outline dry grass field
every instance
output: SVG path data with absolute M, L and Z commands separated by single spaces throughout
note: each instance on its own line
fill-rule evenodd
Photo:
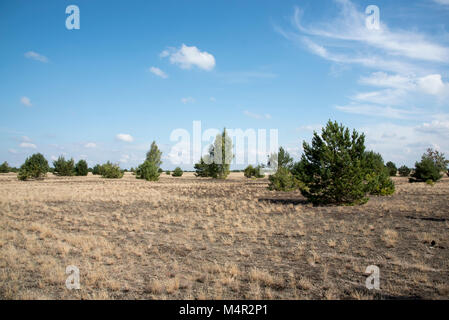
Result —
M 5 299 L 397 299 L 449 299 L 449 180 L 447 176 L 433 187 L 422 183 L 409 184 L 406 178 L 395 178 L 397 192 L 392 197 L 372 197 L 366 205 L 355 207 L 312 207 L 298 192 L 284 193 L 267 191 L 267 179 L 246 180 L 241 173 L 232 173 L 226 182 L 194 177 L 191 172 L 178 179 L 164 174 L 157 183 L 138 180 L 128 172 L 122 180 L 108 180 L 95 176 L 61 178 L 50 175 L 43 181 L 19 182 L 14 174 L 0 174 L 0 298 Z M 380 269 L 380 291 L 365 289 L 365 268 L 376 264 Z M 80 271 L 80 290 L 68 290 L 65 285 L 67 265 L 76 265 Z

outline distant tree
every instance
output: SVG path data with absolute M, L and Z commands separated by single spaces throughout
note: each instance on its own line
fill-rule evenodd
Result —
M 218 179 L 226 179 L 230 172 L 230 164 L 232 160 L 233 156 L 232 151 L 232 139 L 228 135 L 226 129 L 224 129 L 222 134 L 218 134 L 215 139 L 214 144 L 209 147 L 209 154 L 202 157 L 199 163 L 195 164 L 195 175 L 198 177 L 210 177 Z
M 144 179 L 148 181 L 158 181 L 159 179 L 160 173 L 154 161 L 146 160 L 137 168 L 136 173 L 136 178 L 139 179 Z
M 397 168 L 395 164 L 392 162 L 390 161 L 386 163 L 386 166 L 388 170 L 389 175 L 392 176 L 396 176 L 397 172 Z
M 124 174 L 123 172 L 117 164 L 114 164 L 108 161 L 108 162 L 102 165 L 100 169 L 101 174 L 103 178 L 112 179 L 118 179 L 122 178 Z
M 440 167 L 430 158 L 424 155 L 420 162 L 415 162 L 415 168 L 414 172 L 409 180 L 411 182 L 425 182 L 431 180 L 432 182 L 436 182 L 442 178 L 442 173 L 441 175 Z
M 170 175 L 171 174 L 170 170 L 167 170 L 165 171 L 166 175 Z
M 49 169 L 48 162 L 42 154 L 37 153 L 26 159 L 24 164 L 20 168 L 18 172 L 18 180 L 39 179 L 43 179 L 48 171 Z
M 159 149 L 155 141 L 153 141 L 149 150 L 146 155 L 146 160 L 152 162 L 159 170 L 159 168 L 162 163 L 161 159 L 162 153 Z
M 180 167 L 176 167 L 173 172 L 172 175 L 174 177 L 181 177 L 183 175 L 183 171 Z
M 98 164 L 94 166 L 92 171 L 93 175 L 101 175 L 101 168 L 102 166 Z
M 402 166 L 398 169 L 398 171 L 400 176 L 403 177 L 408 177 L 410 175 L 411 171 L 411 169 L 404 165 Z
M 78 176 L 87 176 L 88 174 L 88 165 L 86 161 L 84 160 L 79 160 L 77 164 L 75 166 L 75 174 Z
M 10 172 L 11 169 L 6 161 L 4 162 L 0 165 L 0 173 L 6 173 Z
M 59 176 L 71 176 L 75 174 L 74 160 L 72 159 L 66 161 L 64 157 L 65 156 L 60 156 L 57 160 L 53 161 L 54 173 L 55 174 Z
M 277 157 L 278 159 L 277 158 L 278 167 L 283 167 L 289 170 L 292 168 L 293 164 L 293 159 L 287 151 L 285 151 L 283 147 L 280 147 L 279 150 Z
M 447 161 L 443 153 L 441 153 L 437 150 L 433 150 L 432 148 L 428 148 L 424 154 L 423 153 L 422 159 L 426 158 L 431 160 L 440 172 L 445 171 L 447 171 L 447 167 L 449 163 L 449 159 Z

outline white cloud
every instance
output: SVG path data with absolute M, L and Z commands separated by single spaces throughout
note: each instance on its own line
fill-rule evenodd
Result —
M 153 67 L 150 67 L 149 71 L 154 74 L 164 79 L 168 78 L 168 76 L 165 72 L 160 69 L 156 67 L 152 66 Z
M 24 96 L 20 98 L 20 102 L 24 105 L 28 107 L 31 107 L 32 105 L 30 98 L 29 98 L 25 96 Z
M 19 152 L 17 150 L 13 149 L 8 149 L 8 152 L 13 154 L 17 154 Z
M 215 66 L 215 59 L 213 55 L 205 51 L 200 51 L 197 47 L 193 46 L 190 47 L 184 44 L 182 44 L 181 48 L 177 49 L 164 50 L 160 55 L 162 57 L 169 57 L 170 62 L 179 66 L 183 69 L 190 69 L 194 66 L 204 70 L 208 71 L 212 70 Z
M 96 147 L 96 143 L 92 142 L 88 142 L 90 143 L 87 143 L 83 146 L 86 148 L 94 148 Z
M 26 52 L 24 55 L 26 58 L 31 59 L 45 63 L 49 62 L 48 61 L 48 58 L 40 54 L 33 51 L 28 51 L 30 52 Z
M 434 95 L 439 95 L 437 94 L 445 93 L 449 91 L 449 84 L 447 83 L 443 83 L 442 78 L 440 74 L 432 74 L 418 79 L 418 84 L 421 90 L 426 93 Z
M 245 115 L 251 118 L 256 119 L 271 119 L 272 116 L 269 114 L 263 114 L 265 115 L 250 112 L 250 111 L 245 110 L 244 112 L 243 110 L 244 115 Z
M 125 134 L 121 133 L 116 135 L 116 139 L 126 142 L 133 142 L 134 140 L 134 138 L 129 134 Z
M 30 148 L 35 149 L 38 147 L 35 144 L 27 142 L 23 142 L 18 145 L 22 148 Z
M 412 110 L 396 108 L 388 106 L 387 107 L 375 105 L 352 104 L 344 106 L 336 106 L 336 109 L 346 113 L 356 114 L 361 115 L 373 117 L 381 117 L 393 119 L 409 119 L 416 118 L 423 113 L 419 110 Z
M 21 137 L 22 141 L 27 142 L 31 142 L 31 139 L 27 136 L 23 136 Z
M 181 102 L 184 104 L 190 103 L 194 103 L 196 100 L 194 98 L 190 97 L 183 97 L 185 98 L 181 98 Z

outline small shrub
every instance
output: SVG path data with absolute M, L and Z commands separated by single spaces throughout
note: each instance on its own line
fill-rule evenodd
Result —
M 253 177 L 258 178 L 262 178 L 265 176 L 261 171 L 262 167 L 259 165 L 255 167 L 251 166 L 253 165 L 248 165 L 246 169 L 245 167 L 244 174 L 244 176 L 247 178 L 251 178 Z
M 408 177 L 410 175 L 411 171 L 411 169 L 404 165 L 402 166 L 398 169 L 398 171 L 400 176 L 403 177 Z
M 248 165 L 244 170 L 244 175 L 246 178 L 250 178 L 254 176 L 255 172 L 255 170 L 253 166 L 252 165 Z
M 101 175 L 101 170 L 102 166 L 98 164 L 94 166 L 92 171 L 93 175 Z
M 0 173 L 6 173 L 10 172 L 11 169 L 6 161 L 0 165 Z
M 269 176 L 269 183 L 268 190 L 285 191 L 291 191 L 296 189 L 301 186 L 300 183 L 292 174 L 287 168 L 283 167 L 279 167 L 276 173 L 272 175 Z
M 392 176 L 396 176 L 397 172 L 397 168 L 395 164 L 392 162 L 390 161 L 386 163 L 386 166 L 388 170 L 389 175 Z
M 123 172 L 117 164 L 114 164 L 108 161 L 107 163 L 102 165 L 100 169 L 101 174 L 103 178 L 114 179 L 118 179 L 122 178 L 124 174 Z
M 159 168 L 158 171 L 160 173 L 164 172 L 162 168 Z
M 147 160 L 137 168 L 136 174 L 136 178 L 139 179 L 144 179 L 148 181 L 158 181 L 160 173 L 156 164 L 152 161 Z
M 89 171 L 87 162 L 85 160 L 81 160 L 76 164 L 75 168 L 75 172 L 77 176 L 87 176 Z
M 61 156 L 55 161 L 53 161 L 54 173 L 55 174 L 59 176 L 71 176 L 75 174 L 74 161 L 73 159 L 68 160 L 66 161 L 64 157 L 65 156 Z
M 39 179 L 43 179 L 48 171 L 49 169 L 48 162 L 41 153 L 37 153 L 26 159 L 24 164 L 20 168 L 18 174 L 18 180 Z
M 168 170 L 165 171 L 166 175 L 170 175 L 172 173 Z
M 183 175 L 183 171 L 180 167 L 176 167 L 173 172 L 172 176 L 175 177 L 181 177 Z
M 425 180 L 427 181 L 425 182 L 427 185 L 434 186 L 435 182 L 431 179 L 427 179 L 429 180 Z

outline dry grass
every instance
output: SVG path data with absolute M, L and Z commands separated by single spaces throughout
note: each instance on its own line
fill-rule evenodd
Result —
M 445 178 L 432 189 L 421 183 L 410 184 L 403 178 L 395 178 L 398 192 L 391 197 L 374 197 L 365 205 L 358 207 L 313 207 L 297 192 L 279 193 L 266 190 L 267 179 L 246 180 L 241 173 L 231 175 L 227 181 L 214 181 L 196 177 L 186 172 L 182 178 L 161 175 L 161 181 L 154 183 L 138 180 L 128 173 L 121 180 L 105 180 L 96 176 L 63 178 L 50 175 L 45 181 L 20 182 L 11 174 L 0 174 L 0 298 L 7 299 L 337 299 L 420 298 L 434 299 L 449 298 L 449 203 L 447 199 L 449 179 Z M 378 265 L 381 273 L 380 292 L 364 289 L 366 266 Z M 79 267 L 81 289 L 69 291 L 65 286 L 65 269 L 69 264 Z

